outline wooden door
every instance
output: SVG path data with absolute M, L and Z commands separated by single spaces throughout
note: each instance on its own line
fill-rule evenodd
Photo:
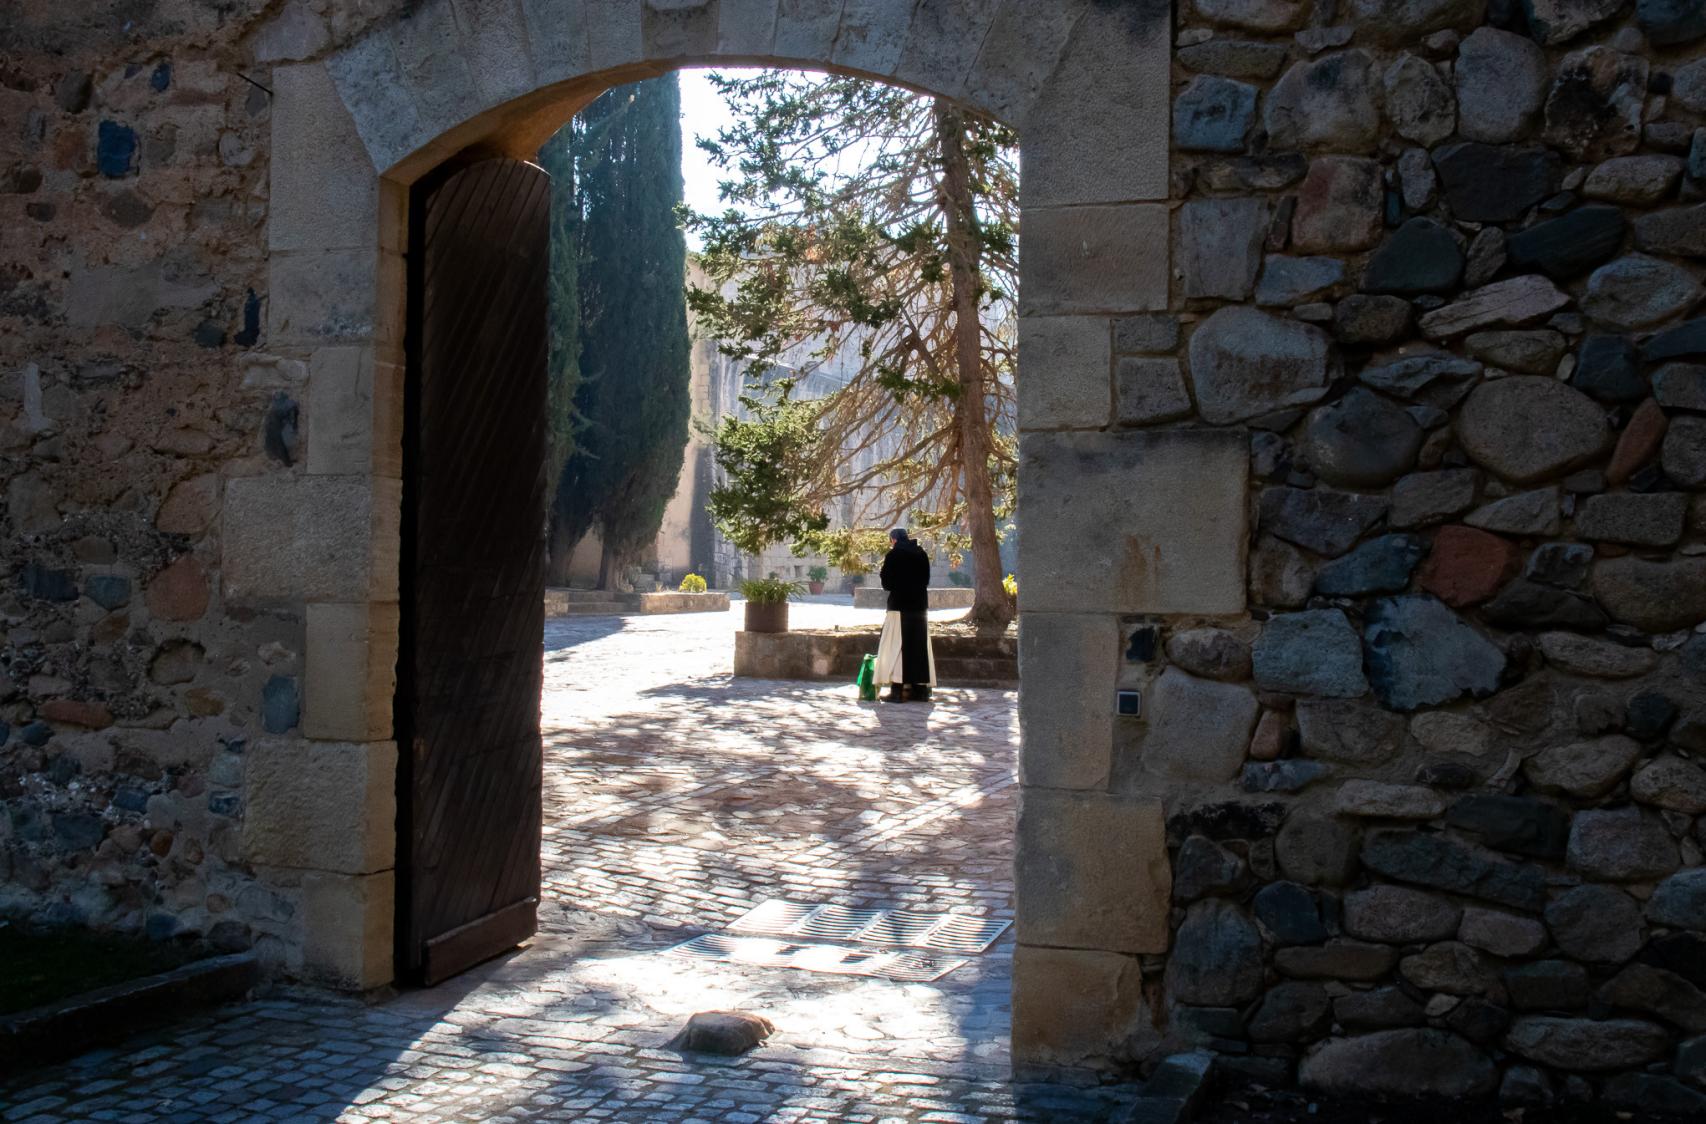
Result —
M 402 978 L 433 984 L 513 946 L 535 932 L 540 876 L 542 761 L 540 724 L 546 489 L 546 393 L 549 176 L 531 163 L 495 158 L 471 163 L 416 191 L 411 210 L 409 379 L 406 397 L 402 582 L 403 615 L 397 715 L 399 747 L 398 966 Z

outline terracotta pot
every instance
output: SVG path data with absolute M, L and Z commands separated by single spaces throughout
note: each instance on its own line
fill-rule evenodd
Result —
M 810 593 L 815 595 L 823 593 L 825 585 L 824 581 L 809 581 L 808 588 Z
M 745 605 L 745 630 L 749 632 L 762 633 L 778 633 L 788 631 L 788 602 L 758 603 L 747 601 Z

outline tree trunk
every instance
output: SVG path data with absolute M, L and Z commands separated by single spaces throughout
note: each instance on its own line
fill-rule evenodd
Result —
M 600 567 L 596 589 L 607 592 L 615 588 L 614 583 L 620 580 L 621 561 L 608 536 L 602 538 Z
M 955 315 L 954 358 L 960 390 L 955 405 L 960 466 L 965 504 L 964 520 L 972 542 L 974 578 L 974 604 L 966 619 L 981 627 L 1005 629 L 1015 610 L 1003 587 L 990 467 L 991 450 L 979 305 L 981 251 L 969 161 L 966 154 L 964 113 L 943 99 L 935 102 L 937 140 L 944 168 L 940 186 L 940 205 L 944 214 Z
M 547 586 L 569 587 L 571 563 L 577 542 L 571 539 L 566 524 L 554 511 L 550 513 L 546 573 Z

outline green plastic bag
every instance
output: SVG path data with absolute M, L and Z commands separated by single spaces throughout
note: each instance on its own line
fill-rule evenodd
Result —
M 862 659 L 860 666 L 855 678 L 855 682 L 858 687 L 861 700 L 868 701 L 875 701 L 877 697 L 877 687 L 875 681 L 875 673 L 876 657 L 872 654 L 865 654 Z

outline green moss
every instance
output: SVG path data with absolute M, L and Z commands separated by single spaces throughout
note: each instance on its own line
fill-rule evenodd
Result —
M 28 930 L 16 925 L 0 927 L 0 1004 L 0 1014 L 8 1014 L 36 1007 L 122 982 L 164 972 L 206 955 L 205 951 L 186 944 L 149 942 L 142 938 L 68 930 Z

